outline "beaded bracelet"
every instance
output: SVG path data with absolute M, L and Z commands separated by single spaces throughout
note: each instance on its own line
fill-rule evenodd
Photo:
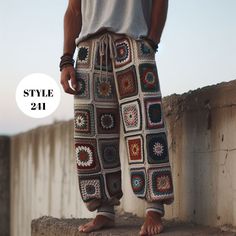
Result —
M 154 51 L 155 52 L 159 51 L 158 50 L 158 43 L 155 42 L 151 39 L 147 37 L 143 38 L 147 41 L 148 41 L 148 42 Z
M 68 53 L 65 53 L 65 55 L 64 53 L 60 59 L 61 59 L 59 66 L 61 72 L 62 71 L 64 67 L 69 65 L 74 66 L 74 62 L 73 55 Z

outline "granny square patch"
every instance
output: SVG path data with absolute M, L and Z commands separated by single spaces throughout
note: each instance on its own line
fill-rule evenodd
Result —
M 84 110 L 80 109 L 82 110 L 76 110 L 75 113 L 75 128 L 77 132 L 86 133 L 91 133 L 90 111 L 85 109 Z
M 83 106 L 79 106 L 77 109 L 75 106 L 74 113 L 74 121 L 75 133 L 75 137 L 78 136 L 93 136 L 95 132 L 94 124 L 93 122 L 94 118 L 94 114 L 93 105 L 87 105 Z
M 132 169 L 130 170 L 131 178 L 131 183 L 132 189 L 135 195 L 140 198 L 144 198 L 146 193 L 146 176 L 145 169 Z
M 123 194 L 121 188 L 121 171 L 116 171 L 118 172 L 109 173 L 105 174 L 105 178 L 107 187 L 107 190 L 110 196 L 110 198 L 116 196 L 118 198 L 122 197 Z
M 81 196 L 84 202 L 87 202 L 94 199 L 103 199 L 104 194 L 103 193 L 102 189 L 104 188 L 104 183 L 103 185 L 102 177 L 98 175 L 93 175 L 95 176 L 79 176 L 79 184 Z
M 78 48 L 78 53 L 76 62 L 77 66 L 76 64 L 77 71 L 78 70 L 82 68 L 89 68 L 91 63 L 91 52 L 92 46 L 90 41 L 85 41 L 87 42 L 83 42 L 79 43 Z
M 152 134 L 148 134 L 146 137 L 146 142 L 147 154 L 148 162 L 151 164 L 158 164 L 165 163 L 169 162 L 168 151 L 167 138 L 165 133 L 163 131 L 162 133 Z
M 163 128 L 164 126 L 163 116 L 162 111 L 162 107 L 161 98 L 148 98 L 144 100 L 146 117 L 146 127 L 149 129 L 159 128 Z
M 97 130 L 99 134 L 110 134 L 119 133 L 119 112 L 118 107 L 116 108 L 97 108 L 96 111 L 97 117 L 96 121 L 97 125 Z
M 80 46 L 78 50 L 78 62 L 80 63 L 84 63 L 84 64 L 88 62 L 89 48 L 88 46 Z
M 110 57 L 110 51 L 109 46 L 108 48 L 106 44 L 104 44 L 104 48 L 101 48 L 98 41 L 97 45 L 96 43 L 95 61 L 95 66 L 94 64 L 95 70 L 102 71 L 106 71 L 111 72 L 113 71 L 111 58 Z
M 132 55 L 131 54 L 130 42 L 129 42 L 128 38 L 123 38 L 115 41 L 116 53 L 117 54 L 115 59 L 115 63 L 114 64 L 116 68 L 124 66 L 131 62 Z
M 78 174 L 83 173 L 94 173 L 100 171 L 100 166 L 97 155 L 97 149 L 96 140 L 94 139 L 75 139 L 75 151 L 77 166 Z
M 89 74 L 85 73 L 76 73 L 77 87 L 78 85 L 77 94 L 75 96 L 76 99 L 88 99 L 90 98 L 90 94 L 89 90 L 90 92 L 89 79 Z
M 126 138 L 126 142 L 128 153 L 129 160 L 129 164 L 136 163 L 142 163 L 144 159 L 143 143 L 143 139 L 141 135 L 136 135 L 138 136 L 130 136 Z
M 142 91 L 148 93 L 153 93 L 160 92 L 159 78 L 158 77 L 156 66 L 157 65 L 153 64 L 143 63 L 145 64 L 140 64 L 139 67 L 140 78 L 141 86 Z
M 99 152 L 100 160 L 102 160 L 102 164 L 104 169 L 108 169 L 115 168 L 120 166 L 119 145 L 119 139 L 99 139 L 98 142 L 99 148 Z
M 141 60 L 147 60 L 154 61 L 155 59 L 155 54 L 153 49 L 148 42 L 145 39 L 137 41 L 138 57 Z
M 141 118 L 140 105 L 139 100 L 134 100 L 134 101 L 121 104 L 121 107 L 122 119 L 124 127 L 124 130 L 127 134 L 127 132 L 141 130 L 141 125 L 142 127 L 141 120 L 142 120 Z
M 173 187 L 171 171 L 170 167 L 162 167 L 164 168 L 153 169 L 149 169 L 148 174 L 148 180 L 150 195 L 151 199 L 154 201 L 170 198 L 174 197 L 173 196 Z
M 106 76 L 98 74 L 94 74 L 94 96 L 96 101 L 106 102 L 115 101 L 117 100 L 115 87 L 114 78 L 113 76 L 109 75 Z
M 122 99 L 128 97 L 134 96 L 138 94 L 138 90 L 137 79 L 135 68 L 136 67 L 132 66 L 122 71 L 117 73 L 117 80 L 119 95 L 120 99 Z

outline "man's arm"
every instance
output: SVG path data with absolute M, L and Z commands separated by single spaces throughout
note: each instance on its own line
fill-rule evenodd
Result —
M 81 16 L 81 0 L 69 0 L 68 6 L 64 17 L 64 41 L 63 54 L 69 54 L 73 56 L 75 49 L 76 45 L 75 44 L 75 40 L 78 36 L 80 32 L 82 23 Z M 72 94 L 76 94 L 77 85 L 75 75 L 75 71 L 73 66 L 72 65 L 68 65 L 63 67 L 61 75 L 61 83 L 65 92 L 68 93 Z M 70 86 L 69 81 L 70 79 L 72 87 Z
M 81 20 L 81 0 L 69 0 L 69 3 L 67 9 L 65 13 L 64 20 L 64 47 L 63 52 L 65 53 L 69 53 L 73 55 L 75 48 L 75 40 L 78 36 L 80 32 L 82 23 Z
M 160 41 L 161 36 L 164 28 L 167 16 L 168 6 L 168 0 L 153 0 L 152 3 L 151 21 L 150 30 L 149 28 L 148 38 L 158 44 Z

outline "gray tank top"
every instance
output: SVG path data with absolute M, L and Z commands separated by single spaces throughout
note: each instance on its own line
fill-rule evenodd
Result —
M 143 36 L 147 36 L 150 23 L 151 12 L 152 4 L 152 0 L 81 0 L 82 23 L 82 27 L 79 36 L 76 40 L 76 44 L 90 36 L 103 30 L 106 29 L 112 32 L 120 34 L 125 34 L 135 39 L 139 39 Z

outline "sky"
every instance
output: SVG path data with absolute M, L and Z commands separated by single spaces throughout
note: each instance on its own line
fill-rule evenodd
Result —
M 0 135 L 14 135 L 45 124 L 49 124 L 57 121 L 73 119 L 73 96 L 62 93 L 60 106 L 53 114 L 46 118 L 36 119 L 28 117 L 22 113 L 16 105 L 15 96 L 16 88 L 21 79 L 32 73 L 44 73 L 55 79 L 59 85 L 60 75 L 58 67 L 59 59 L 62 54 L 63 40 L 63 17 L 68 1 L 56 0 L 42 0 L 38 1 L 26 0 L 10 0 L 6 1 L 0 0 L 0 78 L 1 83 L 0 90 L 1 94 L 0 105 Z M 202 87 L 236 79 L 236 0 L 169 0 L 169 6 L 168 17 L 156 58 L 162 93 L 163 97 L 174 93 L 181 94 Z

